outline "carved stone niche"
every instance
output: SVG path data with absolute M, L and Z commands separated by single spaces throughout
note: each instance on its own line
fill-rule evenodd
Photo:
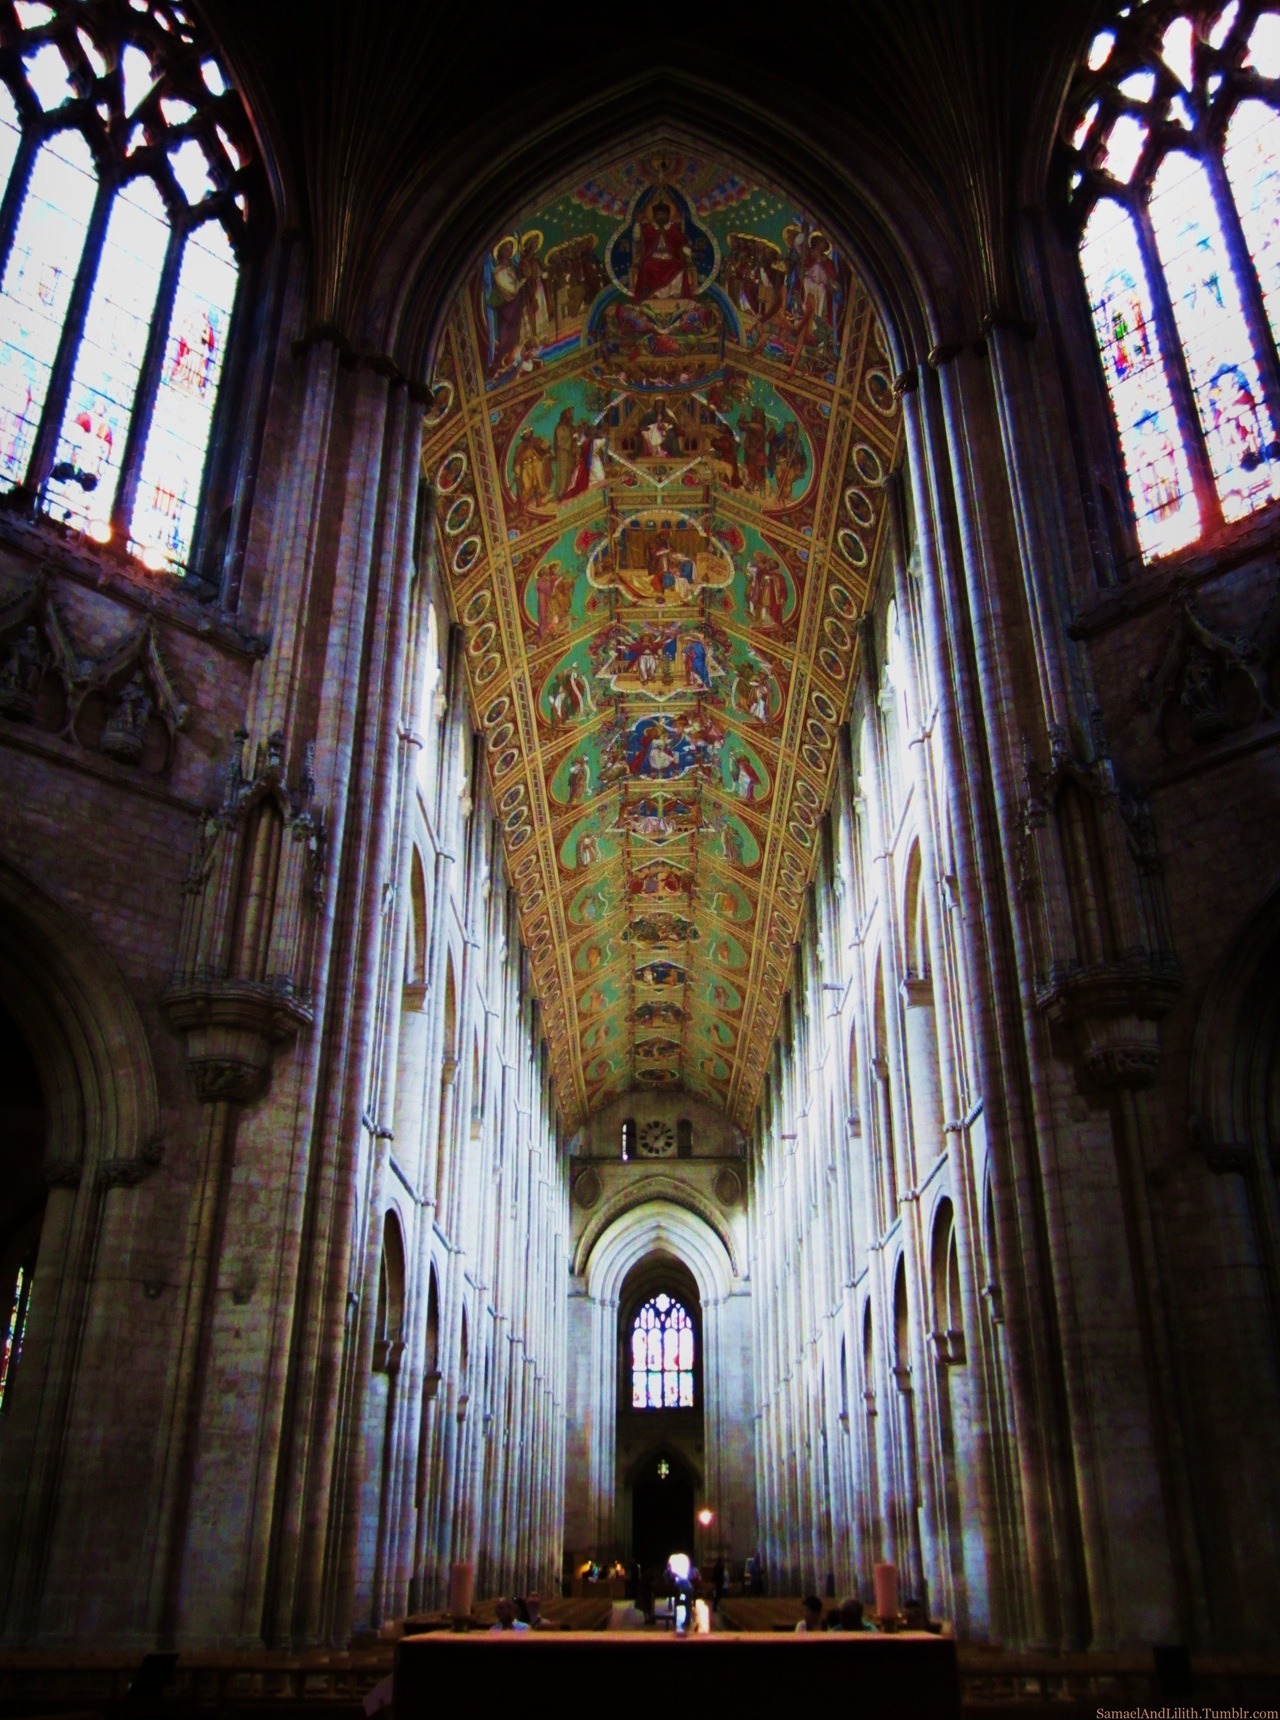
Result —
M 187 725 L 187 707 L 179 698 L 162 657 L 157 623 L 151 618 L 115 650 L 92 664 L 76 694 L 70 726 L 82 744 L 93 745 L 108 756 L 156 775 L 167 774 L 173 764 L 178 733 Z
M 0 714 L 155 774 L 165 774 L 172 767 L 177 735 L 186 725 L 187 708 L 178 695 L 161 653 L 158 624 L 151 617 L 103 656 L 80 654 L 54 600 L 48 573 L 42 568 L 30 586 L 0 611 Z
M 322 898 L 324 847 L 322 820 L 313 810 L 309 757 L 296 791 L 288 791 L 284 781 L 281 737 L 273 736 L 251 777 L 241 770 L 245 733 L 239 732 L 225 777 L 222 802 L 203 816 L 183 886 L 183 909 L 177 970 L 161 1002 L 170 1025 L 186 1035 L 188 1067 L 195 1092 L 204 1101 L 252 1102 L 266 1092 L 274 1049 L 314 1020 L 309 985 L 316 908 Z
M 1166 753 L 1180 753 L 1195 745 L 1210 744 L 1277 714 L 1276 680 L 1280 677 L 1280 598 L 1274 598 L 1258 626 L 1249 635 L 1233 636 L 1208 620 L 1188 596 L 1183 596 L 1159 663 L 1141 682 L 1138 701 Z
M 1153 1082 L 1161 1059 L 1158 1026 L 1181 988 L 1181 975 L 1171 947 L 1161 868 L 1149 809 L 1141 797 L 1119 793 L 1101 731 L 1095 719 L 1092 759 L 1082 761 L 1061 734 L 1054 735 L 1051 768 L 1042 771 L 1028 754 L 1021 817 L 1018 890 L 1028 916 L 1036 964 L 1036 1000 L 1045 1017 L 1071 1034 L 1085 1083 L 1109 1089 L 1143 1087 Z
M 45 732 L 62 733 L 67 726 L 73 688 L 80 670 L 74 647 L 51 593 L 48 578 L 42 568 L 32 583 L 0 608 L 0 715 L 11 721 L 31 724 Z

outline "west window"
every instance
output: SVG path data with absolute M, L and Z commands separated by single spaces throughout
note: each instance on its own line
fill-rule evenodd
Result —
M 632 1406 L 633 1410 L 689 1408 L 694 1407 L 695 1334 L 693 1320 L 682 1303 L 661 1292 L 643 1304 L 633 1321 L 631 1334 Z
M 0 13 L 0 489 L 16 493 L 74 533 L 121 548 L 154 570 L 184 571 L 191 559 L 240 277 L 250 233 L 255 167 L 252 134 L 242 106 L 192 15 L 165 1 L 17 0 Z
M 1068 104 L 1064 144 L 1065 190 L 1117 434 L 1139 549 L 1146 562 L 1167 556 L 1253 516 L 1280 497 L 1280 112 L 1280 13 L 1249 0 L 1196 10 L 1134 1 L 1094 36 Z

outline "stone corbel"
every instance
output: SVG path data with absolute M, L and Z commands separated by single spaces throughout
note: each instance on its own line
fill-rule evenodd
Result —
M 1138 1089 L 1152 1084 L 1160 1061 L 1158 1021 L 1165 1015 L 1182 987 L 1177 972 L 1164 971 L 1140 954 L 1129 969 L 1119 965 L 1077 970 L 1038 990 L 1038 1002 L 1050 1020 L 1073 1031 L 1083 1067 L 1090 1080 L 1107 1089 Z
M 205 1102 L 251 1103 L 267 1089 L 274 1048 L 314 1020 L 310 1003 L 260 982 L 229 979 L 169 987 L 162 1004 L 170 1026 L 186 1034 L 188 1068 L 197 1097 Z

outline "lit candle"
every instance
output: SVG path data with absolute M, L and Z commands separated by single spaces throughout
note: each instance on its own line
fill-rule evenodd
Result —
M 894 1563 L 876 1563 L 873 1571 L 876 1615 L 881 1620 L 896 1620 L 899 1612 L 899 1595 L 898 1574 Z

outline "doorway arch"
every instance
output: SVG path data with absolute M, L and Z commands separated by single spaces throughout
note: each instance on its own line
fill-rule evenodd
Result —
M 647 1581 L 661 1574 L 672 1554 L 679 1552 L 694 1557 L 695 1533 L 695 1509 L 700 1479 L 687 1458 L 673 1446 L 660 1445 L 634 1461 L 626 1479 L 629 1525 L 628 1549 L 632 1562 L 639 1565 Z
M 619 1406 L 621 1401 L 622 1319 L 663 1283 L 696 1302 L 701 1358 L 697 1375 L 698 1394 L 702 1401 L 700 1495 L 720 1515 L 720 1500 L 737 1489 L 742 1478 L 726 1467 L 725 1432 L 728 1419 L 740 1423 L 744 1412 L 735 1395 L 741 1379 L 741 1361 L 726 1354 L 725 1334 L 730 1331 L 735 1345 L 749 1340 L 749 1303 L 724 1243 L 715 1230 L 689 1209 L 664 1200 L 650 1200 L 624 1210 L 596 1237 L 580 1270 L 589 1312 L 591 1361 L 570 1418 L 581 1428 L 581 1460 L 587 1472 L 589 1497 L 581 1514 L 582 1528 L 566 1532 L 569 1551 L 611 1556 L 630 1549 L 629 1466 L 618 1462 Z M 659 1433 L 632 1458 L 657 1457 L 664 1441 Z
M 158 1099 L 150 1049 L 136 1006 L 121 974 L 93 934 L 15 867 L 0 861 L 0 1002 L 20 1031 L 41 1096 L 38 1174 L 24 1175 L 29 1197 L 23 1242 L 32 1270 L 21 1359 L 10 1379 L 12 1397 L 0 1428 L 0 1568 L 8 1580 L 0 1590 L 0 1638 L 21 1642 L 39 1627 L 49 1570 L 54 1511 L 91 1519 L 75 1505 L 82 1485 L 88 1497 L 91 1442 L 76 1440 L 77 1426 L 94 1420 L 93 1394 L 85 1384 L 105 1365 L 94 1345 L 112 1342 L 113 1321 L 93 1318 L 102 1235 L 110 1217 L 109 1191 L 135 1187 L 160 1160 Z M 73 1561 L 89 1551 L 62 1535 L 58 1543 L 62 1559 Z M 143 1559 L 141 1523 L 129 1561 Z M 59 1617 L 58 1629 L 74 1628 L 74 1620 Z
M 635 1263 L 623 1281 L 618 1304 L 617 1473 L 619 1529 L 625 1551 L 650 1579 L 659 1575 L 672 1551 L 695 1555 L 694 1508 L 701 1495 L 705 1434 L 704 1403 L 704 1324 L 697 1281 L 687 1266 L 667 1250 L 656 1250 Z M 637 1368 L 637 1327 L 645 1365 Z

